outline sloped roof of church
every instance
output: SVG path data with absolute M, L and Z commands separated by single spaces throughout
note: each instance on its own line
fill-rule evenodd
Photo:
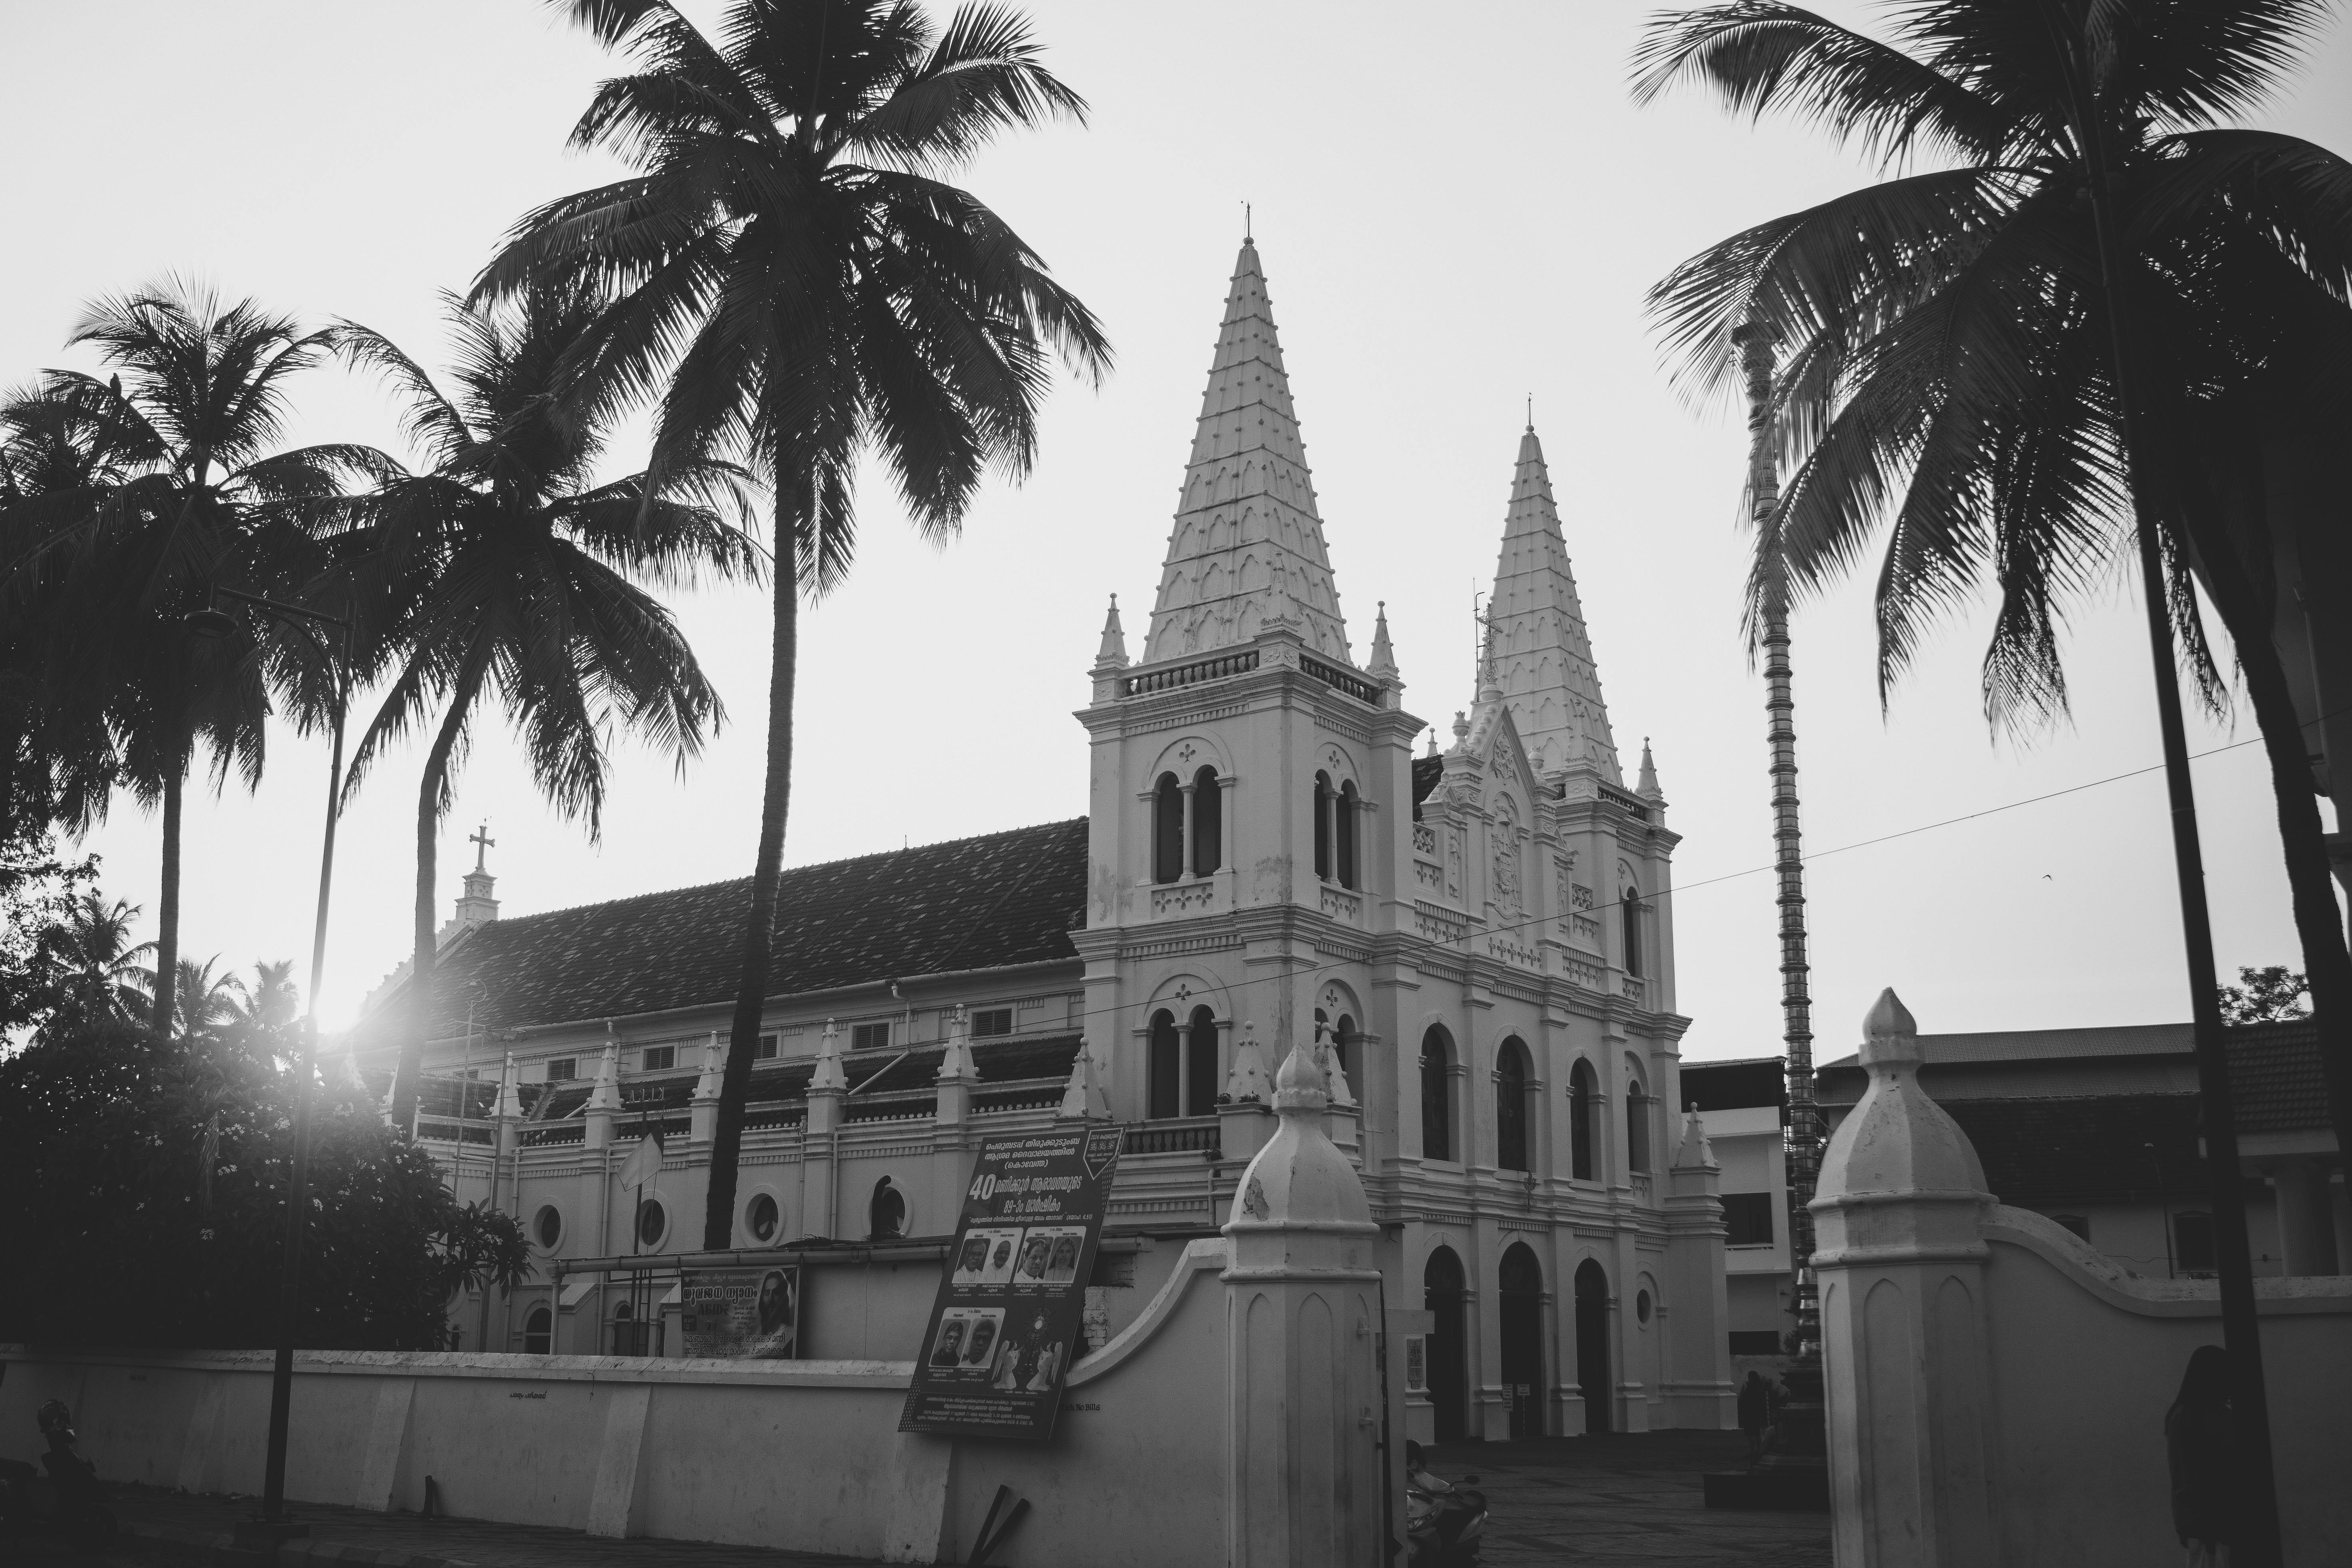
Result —
M 1352 660 L 1265 280 L 1254 242 L 1244 238 L 1235 265 L 1144 650 L 1146 663 L 1246 643 L 1267 623 L 1294 625 L 1314 652 L 1346 664 Z
M 910 976 L 1076 958 L 1068 932 L 1084 923 L 1087 818 L 786 869 L 782 878 L 769 991 L 781 995 Z M 468 998 L 476 998 L 475 1028 L 486 1030 L 636 1015 L 732 1001 L 751 884 L 746 878 L 495 921 L 445 952 L 436 968 L 434 1037 L 447 1038 L 465 1030 Z M 360 1026 L 363 1037 L 401 1027 L 404 984 Z

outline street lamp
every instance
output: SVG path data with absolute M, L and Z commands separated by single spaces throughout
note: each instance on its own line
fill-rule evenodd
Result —
M 273 1371 L 262 1516 L 259 1521 L 241 1521 L 238 1545 L 271 1543 L 307 1531 L 284 1519 L 284 1481 L 289 1420 L 293 1345 L 308 1201 L 309 1126 L 311 1081 L 317 1050 L 319 998 L 323 974 L 351 675 L 352 625 L 351 619 L 217 585 L 211 595 L 236 599 L 303 627 L 305 638 L 327 658 L 333 671 L 332 743 L 310 973 L 296 1086 L 295 1143 L 281 1260 L 279 1317 Z M 183 622 L 191 634 L 209 638 L 224 637 L 236 630 L 236 620 L 209 601 L 205 608 L 187 614 Z M 309 624 L 336 626 L 341 631 L 340 658 L 310 635 Z

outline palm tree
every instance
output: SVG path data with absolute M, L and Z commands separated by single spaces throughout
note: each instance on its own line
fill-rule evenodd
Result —
M 409 1123 L 433 1017 L 436 837 L 453 798 L 453 777 L 485 698 L 495 696 L 518 731 L 539 787 L 567 816 L 584 817 L 593 839 L 599 832 L 606 784 L 605 731 L 626 728 L 673 752 L 682 765 L 722 719 L 721 705 L 669 611 L 640 584 L 688 586 L 706 569 L 723 576 L 757 575 L 757 548 L 722 509 L 740 500 L 740 471 L 717 460 L 679 460 L 656 481 L 642 472 L 602 484 L 593 478 L 604 444 L 597 411 L 560 395 L 557 370 L 596 317 L 594 302 L 576 288 L 527 289 L 509 309 L 449 302 L 457 355 L 450 395 L 386 338 L 355 323 L 336 329 L 336 345 L 357 364 L 382 373 L 406 403 L 405 426 L 432 465 L 423 473 L 393 475 L 369 494 L 338 504 L 343 578 L 373 646 L 398 649 L 397 668 L 380 709 L 354 753 L 346 787 L 352 790 L 386 745 L 415 729 L 433 735 L 419 784 L 409 1027 L 400 1057 L 393 1111 L 396 1126 Z
M 1895 163 L 1923 153 L 1949 161 L 1748 230 L 1687 261 L 1654 290 L 1651 303 L 1700 386 L 1722 386 L 1737 374 L 1734 327 L 1754 321 L 1769 342 L 1790 482 L 1758 540 L 1751 616 L 1780 583 L 1811 590 L 1860 560 L 1887 521 L 1877 596 L 1882 691 L 1902 672 L 1927 624 L 1989 577 L 2000 603 L 1983 675 L 1986 712 L 1996 724 L 2048 717 L 2066 703 L 2057 630 L 2068 600 L 2127 550 L 2137 550 L 2155 656 L 2204 1091 L 2222 1228 L 2224 1304 L 2241 1409 L 2260 1431 L 2263 1396 L 2195 828 L 2172 648 L 2177 633 L 2210 705 L 2226 691 L 2204 643 L 2192 583 L 2201 583 L 2229 631 L 2265 744 L 2339 1138 L 2352 1140 L 2352 959 L 2343 942 L 2302 729 L 2278 650 L 2273 526 L 2299 521 L 2221 500 L 2224 482 L 2244 478 L 2245 432 L 2264 427 L 2310 447 L 2341 427 L 2351 395 L 2340 373 L 2352 346 L 2352 164 L 2296 139 L 2215 126 L 2266 93 L 2332 9 L 2324 0 L 1949 0 L 1894 7 L 1898 49 L 1775 0 L 1743 1 L 1659 17 L 1636 56 L 1638 99 L 1696 78 L 1742 113 L 1789 108 Z
M 163 845 L 152 1027 L 166 1034 L 175 1017 L 183 788 L 200 740 L 212 751 L 216 783 L 236 772 L 250 788 L 262 769 L 266 650 L 247 634 L 213 644 L 185 635 L 184 616 L 208 606 L 214 586 L 268 587 L 300 571 L 307 543 L 288 506 L 333 495 L 345 473 L 369 470 L 376 456 L 361 447 L 319 447 L 273 454 L 287 416 L 286 383 L 324 353 L 327 340 L 247 300 L 226 306 L 210 289 L 170 279 L 92 304 L 68 337 L 68 346 L 91 345 L 116 373 L 108 379 L 56 369 L 0 409 L 0 430 L 13 446 L 69 470 L 37 507 L 12 505 L 16 550 L 5 565 L 12 589 L 42 598 L 48 666 L 73 672 L 71 713 L 51 720 L 81 741 L 101 721 L 113 741 L 110 765 L 143 804 L 161 808 Z
M 201 962 L 184 956 L 178 961 L 174 987 L 175 1010 L 171 1037 L 192 1042 L 212 1040 L 222 1029 L 242 1018 L 253 1000 L 246 985 L 233 971 L 214 972 L 218 954 Z M 143 995 L 151 999 L 158 987 L 158 970 L 142 967 L 137 971 L 139 987 Z
M 68 984 L 85 1010 L 99 1016 L 134 1020 L 150 1010 L 152 979 L 142 960 L 151 959 L 157 946 L 152 941 L 132 944 L 130 936 L 140 910 L 120 899 L 110 904 L 93 889 L 85 889 L 73 901 L 51 936 L 59 962 L 69 973 Z
M 1050 278 L 1041 258 L 986 205 L 946 179 L 998 132 L 1084 116 L 1085 102 L 1045 68 L 1023 17 L 993 5 L 966 5 L 938 29 L 910 0 L 732 0 L 711 37 L 661 0 L 569 0 L 562 9 L 637 68 L 603 84 L 572 135 L 574 146 L 616 151 L 639 173 L 528 214 L 477 284 L 477 294 L 499 297 L 551 273 L 590 279 L 614 300 L 579 368 L 590 384 L 622 393 L 661 391 L 653 460 L 656 469 L 707 449 L 738 449 L 774 489 L 774 614 L 762 817 L 711 1163 L 704 1245 L 729 1246 L 745 1099 L 771 970 L 777 890 L 789 811 L 799 599 L 837 584 L 853 561 L 855 463 L 870 449 L 888 463 L 918 529 L 932 539 L 951 538 L 990 466 L 1019 479 L 1032 465 L 1051 351 L 1089 380 L 1108 371 L 1109 348 L 1090 311 Z
M 1731 330 L 1752 316 L 1777 353 L 1776 411 L 1794 471 L 1758 552 L 1750 609 L 1761 603 L 1771 562 L 1803 593 L 1858 563 L 1886 523 L 1877 595 L 1883 692 L 1904 671 L 1927 626 L 1990 579 L 2000 604 L 1983 672 L 1986 714 L 1997 724 L 2048 719 L 2065 708 L 2058 629 L 2067 604 L 2134 545 L 2137 510 L 2164 558 L 2158 589 L 2209 704 L 2226 700 L 2199 621 L 2192 572 L 2223 619 L 2269 757 L 2296 921 L 2321 1026 L 2332 1121 L 2352 1144 L 2352 970 L 2326 857 L 2305 736 L 2279 652 L 2273 531 L 2296 522 L 2244 505 L 2245 430 L 2317 448 L 2352 415 L 2343 364 L 2352 352 L 2352 163 L 2298 139 L 2211 125 L 2268 91 L 2330 8 L 2321 0 L 2105 6 L 1969 0 L 1904 10 L 1896 30 L 1911 55 L 1773 0 L 1745 1 L 1662 17 L 1637 55 L 1639 98 L 1696 78 L 1743 113 L 1790 108 L 1891 161 L 1937 153 L 1951 160 L 1749 229 L 1686 261 L 1653 290 L 1652 307 L 1697 386 L 1727 389 L 1739 374 Z M 2111 291 L 2099 268 L 2106 240 L 2119 269 Z

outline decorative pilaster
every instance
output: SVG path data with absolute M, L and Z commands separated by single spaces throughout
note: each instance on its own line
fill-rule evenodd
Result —
M 839 1030 L 834 1019 L 828 1018 L 820 1040 L 819 1052 L 806 1096 L 807 1108 L 803 1125 L 802 1170 L 803 1176 L 802 1226 L 804 1235 L 830 1237 L 835 1207 L 836 1163 L 835 1147 L 848 1087 L 841 1055 Z
M 937 1108 L 934 1120 L 940 1128 L 961 1127 L 969 1118 L 971 1094 L 980 1079 L 970 1047 L 968 1014 L 963 1005 L 958 1004 L 950 1017 L 947 1043 L 937 1076 Z
M 1232 1568 L 1356 1568 L 1382 1560 L 1380 1384 L 1374 1350 L 1381 1278 L 1374 1251 L 1379 1233 L 1357 1172 L 1321 1128 L 1328 1100 L 1311 1044 L 1302 1041 L 1290 1052 L 1278 1077 L 1274 1104 L 1280 1124 L 1243 1175 L 1226 1235 L 1227 1495 L 1225 1563 Z
M 511 1052 L 506 1055 L 502 1068 L 499 1090 L 493 1109 L 494 1147 L 498 1160 L 503 1162 L 511 1158 L 520 1146 L 520 1131 L 523 1114 L 520 1100 L 517 1069 Z M 497 1167 L 494 1163 L 491 1188 L 491 1206 L 496 1208 L 498 1193 Z
M 617 1086 L 617 1042 L 609 1032 L 583 1114 L 583 1145 L 589 1149 L 609 1146 L 622 1109 Z
M 718 1032 L 713 1030 L 705 1043 L 702 1067 L 691 1097 L 689 1135 L 691 1142 L 707 1144 L 714 1138 L 723 1078 L 724 1053 Z
M 1965 1135 L 1916 1082 L 1923 1057 L 1913 1019 L 1890 988 L 1869 1011 L 1860 1058 L 1871 1082 L 1823 1153 L 1813 1204 L 1835 1558 L 1843 1568 L 1958 1568 L 1999 1560 L 1993 1524 L 1992 1432 L 1981 1221 L 1992 1204 L 1979 1162 Z

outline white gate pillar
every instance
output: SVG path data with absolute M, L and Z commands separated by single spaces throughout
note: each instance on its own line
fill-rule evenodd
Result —
M 1226 1226 L 1230 1257 L 1225 1273 L 1228 1394 L 1227 1563 L 1233 1568 L 1374 1568 L 1382 1562 L 1380 1383 L 1375 1357 L 1379 1306 L 1378 1233 L 1358 1173 L 1326 1133 L 1326 1071 L 1312 1039 L 1294 1035 L 1296 1044 L 1275 1079 L 1277 1129 L 1244 1173 Z
M 1991 1477 L 1993 1431 L 1980 1217 L 1991 1202 L 1979 1159 L 1963 1132 L 1916 1082 L 1922 1054 L 1912 1017 L 1890 988 L 1869 1011 L 1860 1058 L 1871 1082 L 1827 1146 L 1811 1209 L 1815 1215 L 1834 1555 L 1840 1568 L 1967 1568 L 1997 1561 Z

